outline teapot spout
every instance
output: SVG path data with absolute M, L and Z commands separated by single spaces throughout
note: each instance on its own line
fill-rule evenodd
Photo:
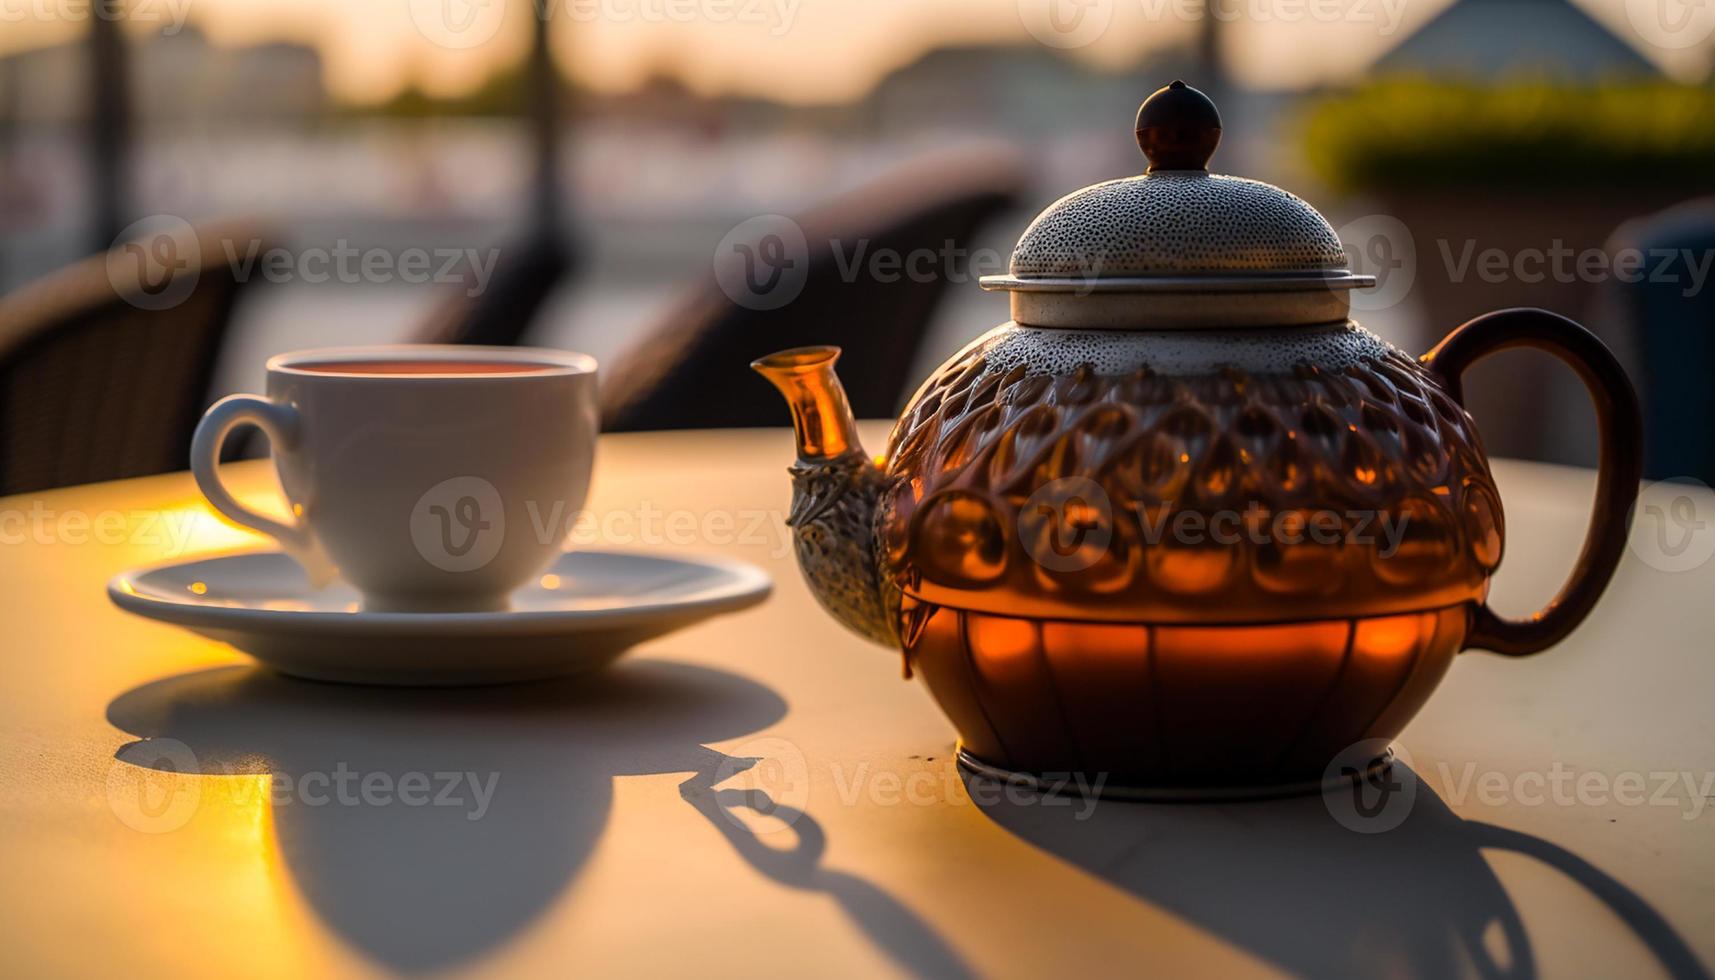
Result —
M 834 368 L 841 351 L 836 346 L 812 346 L 784 350 L 752 362 L 750 366 L 772 383 L 786 399 L 791 409 L 799 458 L 805 461 L 827 460 L 840 456 L 854 449 L 861 451 L 851 408 Z
M 816 599 L 833 617 L 855 633 L 883 645 L 899 648 L 896 623 L 900 602 L 899 590 L 881 576 L 875 544 L 877 513 L 886 480 L 882 468 L 861 449 L 848 400 L 833 368 L 840 351 L 835 346 L 789 349 L 755 361 L 751 366 L 778 388 L 790 404 L 799 458 L 789 470 L 793 483 L 792 505 L 785 522 L 791 528 L 799 567 Z

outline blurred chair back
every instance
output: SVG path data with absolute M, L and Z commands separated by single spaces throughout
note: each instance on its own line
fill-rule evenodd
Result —
M 1708 281 L 1715 272 L 1710 257 L 1715 254 L 1715 197 L 1684 203 L 1622 226 L 1609 244 L 1609 255 L 1626 248 L 1640 250 L 1644 260 L 1634 283 L 1615 279 L 1616 304 L 1628 327 L 1642 367 L 1640 382 L 1646 420 L 1646 472 L 1653 479 L 1692 477 L 1715 485 L 1715 387 L 1709 380 L 1715 373 L 1715 282 Z
M 0 298 L 0 494 L 11 494 L 185 469 L 192 432 L 208 402 L 214 365 L 243 281 L 222 243 L 262 240 L 254 229 L 224 226 L 178 232 L 157 234 L 145 242 L 125 243 Z
M 970 250 L 973 237 L 985 221 L 1017 203 L 1026 177 L 1013 156 L 987 153 L 959 155 L 911 166 L 790 222 L 779 220 L 778 241 L 745 242 L 759 271 L 802 286 L 790 300 L 772 310 L 769 293 L 757 294 L 758 302 L 735 302 L 733 281 L 723 290 L 712 268 L 686 300 L 602 375 L 603 425 L 606 431 L 784 425 L 778 396 L 748 368 L 749 361 L 781 349 L 814 343 L 841 345 L 840 376 L 859 417 L 892 417 L 906 396 L 910 370 L 948 280 L 942 257 L 948 248 Z M 897 260 L 926 251 L 934 257 L 925 263 L 894 265 L 884 281 L 871 273 L 870 260 L 879 253 Z M 796 246 L 797 231 L 802 230 L 804 247 Z M 959 288 L 978 289 L 973 280 Z
M 454 296 L 434 311 L 406 342 L 500 346 L 514 346 L 523 342 L 544 304 L 562 280 L 570 274 L 575 258 L 571 244 L 550 229 L 539 229 L 499 249 L 488 282 L 479 282 L 474 271 L 468 269 Z

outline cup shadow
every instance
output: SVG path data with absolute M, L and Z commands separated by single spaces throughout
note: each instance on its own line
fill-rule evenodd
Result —
M 255 805 L 270 806 L 282 863 L 317 916 L 353 948 L 396 971 L 415 974 L 465 964 L 507 940 L 540 915 L 573 881 L 606 826 L 616 776 L 689 773 L 680 790 L 690 812 L 711 822 L 747 864 L 773 881 L 832 896 L 883 951 L 910 973 L 957 977 L 970 973 L 932 930 L 883 890 L 858 876 L 820 866 L 826 837 L 814 819 L 755 790 L 719 789 L 718 784 L 758 761 L 727 756 L 702 744 L 752 734 L 783 718 L 787 704 L 769 687 L 728 672 L 661 660 L 637 660 L 594 674 L 549 683 L 461 689 L 345 686 L 298 680 L 251 666 L 220 667 L 166 678 L 129 690 L 108 704 L 108 721 L 138 738 L 114 753 L 121 763 L 176 773 L 269 775 Z M 800 846 L 783 852 L 763 843 L 733 811 L 744 807 L 791 822 Z M 405 777 L 426 774 L 433 796 L 452 786 L 449 805 L 404 804 Z M 383 773 L 395 793 L 384 803 L 363 798 L 363 776 Z M 353 803 L 337 799 L 341 772 Z
M 1356 833 L 1335 820 L 1322 796 L 1233 804 L 1148 804 L 1101 801 L 1080 821 L 1081 806 L 1048 807 L 1019 794 L 998 792 L 996 783 L 964 773 L 967 787 L 982 813 L 1011 834 L 1190 922 L 1292 974 L 1323 977 L 1436 977 L 1466 975 L 1524 980 L 1538 976 L 1535 953 L 1516 908 L 1482 854 L 1485 849 L 1515 851 L 1549 865 L 1602 901 L 1636 935 L 1670 977 L 1706 979 L 1711 975 L 1672 927 L 1642 898 L 1614 878 L 1563 848 L 1531 835 L 1460 818 L 1418 778 L 1414 798 L 1402 824 L 1383 833 Z
M 183 769 L 185 748 L 201 773 L 269 774 L 276 838 L 285 864 L 317 914 L 356 948 L 396 969 L 412 972 L 440 968 L 474 957 L 506 939 L 546 908 L 576 875 L 607 822 L 614 776 L 716 771 L 728 758 L 700 744 L 752 733 L 782 718 L 786 705 L 772 690 L 736 675 L 672 662 L 640 661 L 597 674 L 555 683 L 468 689 L 396 689 L 331 685 L 295 680 L 253 667 L 216 668 L 155 681 L 123 694 L 108 705 L 108 721 L 141 739 L 120 748 L 116 759 L 145 767 Z M 362 778 L 380 773 L 400 792 L 412 772 L 428 779 L 430 804 L 405 805 L 401 792 L 379 805 L 363 798 Z M 348 804 L 336 797 L 341 772 L 347 776 Z
M 221 667 L 158 680 L 122 694 L 108 705 L 108 721 L 140 739 L 118 749 L 117 760 L 149 768 L 184 771 L 187 750 L 197 773 L 270 774 L 268 795 L 283 863 L 318 916 L 358 950 L 399 971 L 416 972 L 458 964 L 499 944 L 540 914 L 577 874 L 608 820 L 614 776 L 734 770 L 731 759 L 701 744 L 755 732 L 784 717 L 786 703 L 769 688 L 731 673 L 652 659 L 563 682 L 470 689 L 397 689 L 339 686 L 291 679 L 254 667 Z M 383 774 L 397 792 L 383 804 L 361 795 L 366 774 Z M 431 803 L 403 803 L 407 774 L 426 774 Z M 340 772 L 347 776 L 347 804 L 336 797 Z

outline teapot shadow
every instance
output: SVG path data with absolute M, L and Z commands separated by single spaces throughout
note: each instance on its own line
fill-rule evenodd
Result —
M 1462 975 L 1529 980 L 1540 972 L 1520 915 L 1481 851 L 1508 850 L 1540 860 L 1603 902 L 1643 944 L 1669 977 L 1706 979 L 1711 975 L 1672 927 L 1636 893 L 1578 856 L 1538 837 L 1460 818 L 1413 773 L 1416 791 L 1399 826 L 1377 833 L 1357 833 L 1337 821 L 1322 796 L 1233 804 L 1146 804 L 1100 801 L 1080 820 L 1084 806 L 1042 806 L 1039 799 L 1001 791 L 995 782 L 964 773 L 967 790 L 985 816 L 1017 837 L 1124 889 L 1297 976 L 1430 977 Z
M 732 673 L 670 662 L 641 661 L 565 682 L 471 689 L 397 689 L 338 686 L 295 680 L 253 667 L 216 668 L 158 680 L 124 693 L 108 705 L 108 721 L 140 739 L 118 749 L 116 759 L 147 768 L 215 774 L 270 774 L 255 804 L 272 807 L 280 856 L 308 904 L 343 939 L 378 962 L 409 973 L 466 962 L 507 939 L 545 910 L 577 874 L 606 825 L 616 775 L 734 772 L 734 760 L 701 744 L 750 734 L 784 717 L 786 704 L 774 691 Z

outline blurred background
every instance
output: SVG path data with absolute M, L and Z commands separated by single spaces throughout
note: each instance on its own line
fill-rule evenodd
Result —
M 182 442 L 209 399 L 258 386 L 268 354 L 319 345 L 412 340 L 543 344 L 583 349 L 603 360 L 605 424 L 614 429 L 785 423 L 771 394 L 743 368 L 750 357 L 793 343 L 841 342 L 859 414 L 892 415 L 936 362 L 1007 317 L 1006 297 L 981 292 L 975 276 L 1002 271 L 1011 244 L 1040 207 L 1080 186 L 1143 169 L 1130 129 L 1140 99 L 1181 76 L 1217 99 L 1226 129 L 1213 169 L 1278 183 L 1316 204 L 1341 232 L 1356 267 L 1381 279 L 1353 316 L 1415 354 L 1467 318 L 1504 305 L 1545 306 L 1585 322 L 1619 351 L 1646 394 L 1651 475 L 1715 480 L 1715 301 L 1704 287 L 1715 243 L 1715 51 L 1715 5 L 1686 0 L 422 0 L 0 0 L 0 426 L 8 443 L 0 491 L 183 467 Z M 1480 367 L 1466 387 L 1492 453 L 1571 463 L 1593 463 L 1590 413 L 1573 378 L 1523 352 Z M 89 391 L 140 420 L 118 445 L 97 444 L 55 399 Z M 790 303 L 733 288 L 735 274 L 786 270 Z M 902 271 L 872 261 L 879 252 L 903 257 Z

